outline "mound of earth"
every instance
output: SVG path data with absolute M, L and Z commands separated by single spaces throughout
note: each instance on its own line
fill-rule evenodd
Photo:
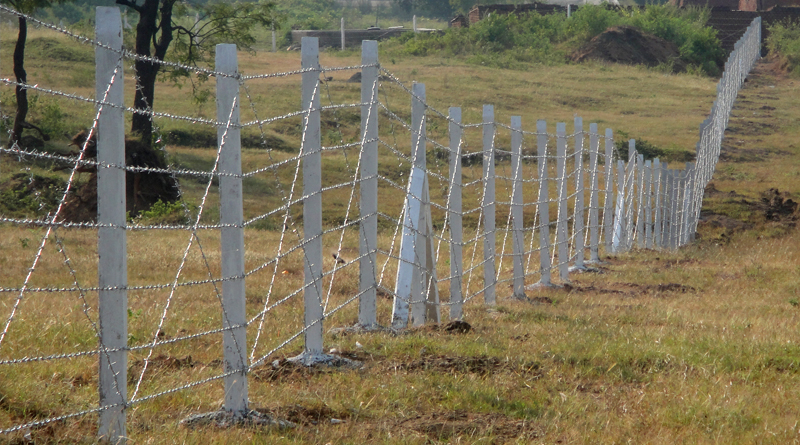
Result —
M 580 62 L 587 60 L 596 60 L 633 65 L 642 65 L 653 67 L 663 64 L 672 63 L 676 71 L 684 70 L 685 66 L 679 60 L 680 53 L 678 47 L 673 43 L 642 31 L 637 28 L 629 26 L 618 26 L 609 28 L 592 39 L 585 45 L 570 56 L 571 61 Z

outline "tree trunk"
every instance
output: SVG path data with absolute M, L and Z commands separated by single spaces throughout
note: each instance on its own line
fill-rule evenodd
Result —
M 24 53 L 27 35 L 27 20 L 23 17 L 19 17 L 18 21 L 19 31 L 18 38 L 15 47 L 13 58 L 13 70 L 17 82 L 23 84 L 27 83 L 27 76 L 24 67 Z M 27 89 L 18 85 L 16 88 L 16 95 L 17 109 L 9 141 L 10 146 L 20 141 L 28 111 Z
M 136 54 L 151 57 L 151 44 L 158 30 L 158 12 L 159 0 L 145 0 L 139 10 L 139 21 L 136 28 L 135 49 Z M 136 60 L 135 65 L 137 80 L 137 86 L 134 99 L 134 109 L 153 109 L 155 84 L 160 67 L 159 64 L 141 60 Z M 140 136 L 143 143 L 148 147 L 152 147 L 152 139 L 153 125 L 150 115 L 133 114 L 131 131 Z

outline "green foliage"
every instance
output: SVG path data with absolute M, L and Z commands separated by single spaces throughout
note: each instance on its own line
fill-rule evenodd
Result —
M 769 35 L 766 40 L 766 45 L 770 54 L 782 59 L 791 73 L 798 74 L 800 71 L 800 26 L 798 23 L 789 21 L 781 21 L 768 26 Z
M 718 75 L 725 56 L 714 29 L 705 26 L 711 14 L 708 9 L 695 8 L 679 9 L 669 5 L 653 5 L 641 10 L 635 10 L 626 24 L 632 25 L 646 32 L 674 43 L 678 46 L 682 60 L 687 64 L 698 66 L 708 75 Z
M 584 42 L 601 33 L 610 27 L 618 25 L 622 23 L 624 19 L 617 10 L 612 10 L 603 6 L 587 5 L 577 9 L 567 22 L 566 27 L 567 32 L 574 39 L 580 42 Z
M 34 124 L 41 129 L 44 134 L 51 138 L 58 137 L 72 130 L 70 117 L 62 108 L 57 98 L 50 96 L 36 94 L 29 96 L 28 100 L 29 110 L 26 121 Z M 13 115 L 3 115 L 0 124 L 0 132 L 4 133 L 11 127 L 13 120 Z M 0 100 L 10 108 L 16 109 L 16 97 L 12 94 L 4 95 L 0 95 Z
M 307 29 L 311 30 L 326 29 L 332 29 L 337 26 L 341 17 L 342 7 L 333 0 L 275 0 L 275 11 L 286 18 L 286 22 L 284 28 L 289 31 L 292 29 Z
M 65 182 L 59 178 L 21 172 L 14 175 L 0 185 L 0 213 L 7 217 L 32 218 L 44 216 L 56 208 L 66 186 Z
M 617 9 L 610 9 L 603 5 L 584 5 L 568 18 L 563 14 L 542 15 L 535 13 L 520 15 L 508 15 L 492 14 L 468 28 L 450 28 L 442 33 L 406 35 L 399 38 L 403 51 L 409 55 L 420 56 L 439 54 L 445 56 L 466 56 L 469 61 L 485 65 L 504 67 L 513 67 L 520 62 L 532 62 L 548 64 L 565 62 L 567 54 L 612 26 L 630 25 L 674 43 L 679 47 L 682 61 L 687 65 L 708 75 L 717 75 L 724 56 L 714 29 L 705 26 L 709 16 L 708 9 L 690 8 L 684 10 L 669 6 L 652 5 L 643 10 L 634 9 L 629 12 Z
M 233 3 L 225 2 L 208 2 L 196 8 L 191 8 L 189 4 L 181 2 L 175 4 L 173 15 L 177 17 L 185 17 L 197 12 L 199 21 L 188 27 L 180 26 L 176 29 L 175 39 L 172 45 L 171 58 L 186 64 L 195 64 L 201 61 L 210 61 L 215 45 L 222 43 L 235 43 L 240 50 L 251 50 L 256 41 L 255 30 L 260 27 L 269 27 L 275 20 L 274 4 L 269 2 L 237 2 Z
M 405 52 L 412 55 L 422 56 L 437 53 L 450 56 L 469 56 L 472 62 L 490 66 L 511 67 L 520 62 L 536 62 L 545 63 L 563 60 L 564 54 L 555 47 L 554 42 L 563 41 L 565 17 L 560 15 L 547 15 L 531 14 L 522 16 L 510 15 L 492 15 L 468 28 L 451 28 L 443 33 L 421 34 L 408 33 L 400 37 L 400 42 L 404 44 Z
M 188 218 L 183 203 L 179 201 L 171 202 L 165 202 L 158 200 L 147 210 L 140 212 L 137 219 L 140 224 L 184 224 L 188 222 Z

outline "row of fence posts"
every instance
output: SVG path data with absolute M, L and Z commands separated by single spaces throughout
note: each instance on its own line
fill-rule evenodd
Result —
M 537 204 L 540 253 L 539 286 L 550 286 L 554 258 L 560 281 L 568 282 L 571 262 L 575 271 L 600 261 L 599 247 L 602 243 L 609 254 L 633 248 L 675 248 L 692 240 L 702 199 L 701 182 L 692 163 L 683 170 L 674 170 L 658 160 L 644 160 L 630 140 L 628 163 L 618 159 L 615 185 L 613 132 L 608 128 L 602 138 L 595 123 L 589 126 L 588 167 L 584 168 L 584 133 L 582 120 L 576 117 L 574 153 L 567 154 L 566 124 L 556 124 L 556 180 L 558 207 L 554 250 L 550 233 L 547 123 L 538 120 L 536 137 L 539 186 Z M 118 444 L 126 439 L 127 291 L 125 183 L 124 135 L 121 21 L 118 7 L 97 7 L 97 40 L 107 46 L 96 48 L 97 96 L 109 105 L 101 110 L 98 132 L 98 186 L 103 190 L 98 201 L 100 308 L 100 436 Z M 224 379 L 225 393 L 224 410 L 241 414 L 247 411 L 247 377 L 244 255 L 238 65 L 235 45 L 220 44 L 216 49 L 216 70 L 228 76 L 217 76 L 217 120 L 228 124 L 218 128 L 220 190 Z M 398 328 L 441 320 L 426 166 L 425 85 L 413 85 L 411 126 L 412 166 L 402 219 L 403 225 L 391 326 Z M 302 98 L 304 134 L 301 150 L 303 173 L 304 215 L 303 219 L 305 346 L 302 360 L 308 364 L 323 355 L 321 154 L 319 55 L 318 38 L 306 37 L 302 40 Z M 360 246 L 359 323 L 365 330 L 377 327 L 378 139 L 378 49 L 376 41 L 362 42 L 360 205 Z M 450 231 L 450 319 L 459 319 L 463 316 L 462 147 L 461 109 L 449 108 L 450 188 L 447 205 L 447 220 Z M 492 105 L 483 108 L 483 194 L 481 202 L 483 223 L 484 304 L 496 304 L 495 194 L 494 171 L 496 122 Z M 511 220 L 513 271 L 512 297 L 525 298 L 523 196 L 522 122 L 520 116 L 511 117 Z M 576 197 L 572 219 L 568 214 L 567 158 L 574 158 Z M 574 219 L 574 258 L 569 255 L 568 220 Z M 604 139 L 604 187 L 600 188 L 600 139 Z M 588 210 L 584 205 L 584 174 L 588 174 L 590 196 Z

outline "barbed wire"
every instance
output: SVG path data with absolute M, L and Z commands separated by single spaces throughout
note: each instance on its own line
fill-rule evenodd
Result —
M 244 87 L 255 119 L 243 124 L 228 119 L 227 123 L 198 117 L 174 115 L 147 109 L 136 109 L 106 102 L 108 93 L 121 68 L 116 68 L 102 101 L 1 78 L 1 85 L 23 88 L 77 102 L 89 103 L 98 107 L 89 135 L 97 132 L 97 121 L 103 109 L 115 108 L 156 119 L 169 119 L 225 128 L 218 147 L 213 167 L 210 171 L 181 169 L 171 165 L 167 168 L 136 167 L 101 163 L 85 158 L 88 143 L 83 144 L 77 157 L 73 157 L 23 148 L 16 144 L 10 148 L 0 147 L 0 153 L 13 154 L 22 160 L 42 159 L 72 166 L 72 170 L 56 210 L 42 219 L 0 215 L 0 222 L 21 226 L 39 226 L 47 228 L 21 286 L 0 288 L 0 293 L 18 293 L 0 337 L 1 348 L 26 295 L 37 292 L 78 293 L 83 313 L 95 335 L 99 337 L 97 324 L 87 299 L 87 293 L 111 290 L 171 290 L 165 300 L 151 342 L 123 348 L 105 348 L 57 354 L 0 359 L 0 365 L 15 365 L 103 355 L 123 351 L 147 351 L 130 400 L 123 406 L 131 406 L 179 391 L 196 387 L 242 372 L 249 372 L 310 329 L 364 296 L 368 288 L 344 294 L 334 289 L 334 283 L 341 270 L 354 267 L 372 254 L 385 256 L 376 288 L 407 304 L 426 303 L 444 307 L 467 303 L 488 290 L 489 286 L 506 285 L 515 279 L 503 262 L 506 257 L 524 264 L 524 279 L 545 272 L 530 265 L 536 255 L 550 257 L 549 273 L 573 262 L 578 250 L 588 248 L 589 231 L 605 227 L 608 220 L 624 224 L 622 251 L 633 246 L 641 234 L 642 206 L 649 206 L 651 196 L 676 207 L 676 212 L 662 222 L 664 231 L 668 231 L 667 225 L 675 226 L 679 245 L 692 228 L 688 223 L 677 224 L 690 218 L 696 204 L 684 204 L 691 191 L 680 187 L 669 194 L 664 182 L 652 183 L 652 189 L 645 192 L 638 163 L 627 163 L 621 185 L 614 180 L 619 153 L 613 139 L 600 134 L 581 131 L 561 135 L 544 132 L 523 131 L 498 122 L 460 123 L 434 108 L 379 64 L 308 68 L 286 72 L 248 75 L 225 73 L 134 55 L 126 50 L 115 50 L 96 41 L 21 14 L 0 5 L 0 10 L 28 18 L 33 22 L 97 47 L 116 52 L 120 57 L 160 64 L 205 75 L 234 78 Z M 327 92 L 329 105 L 315 107 L 304 104 L 304 109 L 261 120 L 247 88 L 247 82 L 317 72 L 354 70 L 378 67 L 378 72 L 405 93 L 406 98 L 423 101 L 427 115 L 457 125 L 462 129 L 478 129 L 488 126 L 519 131 L 522 135 L 545 136 L 550 140 L 596 137 L 599 145 L 605 141 L 614 145 L 612 157 L 608 159 L 598 146 L 594 163 L 575 169 L 575 157 L 583 153 L 551 154 L 556 144 L 549 143 L 547 156 L 526 154 L 523 146 L 515 172 L 508 172 L 511 151 L 496 146 L 497 133 L 493 131 L 492 150 L 500 168 L 493 178 L 502 180 L 501 193 L 492 196 L 476 191 L 468 199 L 481 201 L 477 206 L 467 205 L 455 210 L 451 204 L 452 189 L 456 181 L 444 165 L 451 155 L 468 162 L 476 179 L 459 185 L 464 190 L 475 188 L 487 179 L 475 172 L 484 155 L 482 151 L 469 152 L 467 138 L 463 136 L 455 150 L 440 143 L 420 128 L 415 128 L 391 109 L 385 89 L 383 101 L 378 100 L 379 92 L 374 94 L 370 102 L 334 103 L 326 80 L 323 84 Z M 152 173 L 201 178 L 207 180 L 193 224 L 105 224 L 90 222 L 80 223 L 57 220 L 78 170 L 84 167 L 119 169 L 133 173 Z M 63 229 L 97 229 L 105 227 L 133 230 L 186 230 L 190 232 L 180 263 L 171 282 L 133 286 L 84 286 L 67 252 L 64 240 L 56 231 Z M 265 143 L 264 126 L 282 120 L 301 117 L 306 121 L 311 112 L 333 112 L 339 143 L 320 147 L 322 153 L 341 152 L 348 177 L 309 193 L 296 193 L 302 161 L 308 156 L 303 150 L 287 159 L 274 160 L 271 149 L 266 150 L 269 164 L 240 175 L 218 171 L 220 152 L 230 130 L 257 126 Z M 320 319 L 307 323 L 265 353 L 257 355 L 259 342 L 265 329 L 267 314 L 294 298 L 314 284 L 305 283 L 275 298 L 275 284 L 281 262 L 299 253 L 306 263 L 305 247 L 310 242 L 335 233 L 338 239 L 335 248 L 338 255 L 345 247 L 345 232 L 359 226 L 371 216 L 386 222 L 393 228 L 385 233 L 392 236 L 341 262 L 336 258 L 332 267 L 323 271 L 319 279 L 328 280 Z M 155 348 L 253 326 L 259 321 L 246 369 L 237 369 L 137 398 Z M 390 289 L 392 280 L 384 277 L 389 264 L 420 266 L 422 258 L 404 259 L 397 251 L 398 241 L 404 232 L 415 241 L 427 236 L 436 241 L 434 268 L 440 263 L 441 245 L 448 244 L 471 248 L 471 258 L 466 262 L 462 257 L 460 273 L 437 276 L 428 283 L 433 287 L 458 278 L 466 290 L 463 301 L 429 302 L 424 295 L 400 296 Z M 205 253 L 198 231 L 248 227 L 278 215 L 284 215 L 275 255 L 244 271 L 244 275 L 220 276 L 213 272 L 215 266 Z M 200 224 L 215 178 L 230 177 L 245 179 L 270 171 L 279 189 L 280 203 L 238 224 Z M 374 143 L 396 158 L 399 169 L 410 169 L 415 161 L 407 150 L 398 148 L 396 129 L 432 146 L 434 164 L 424 170 L 429 181 L 440 181 L 441 197 L 417 196 L 410 189 L 410 175 L 400 171 L 397 179 L 383 174 L 359 177 L 362 150 L 351 165 L 348 151 Z M 211 285 L 221 307 L 224 327 L 167 339 L 160 337 L 179 287 Z M 433 225 L 433 233 L 406 222 L 405 210 L 384 206 L 372 214 L 351 215 L 358 201 L 355 190 L 374 178 L 392 192 L 403 193 L 403 198 L 416 200 L 445 216 Z M 230 280 L 249 279 L 267 269 L 272 270 L 262 309 L 242 324 L 230 324 L 218 285 Z M 350 189 L 342 223 L 329 224 L 318 234 L 305 240 L 301 235 L 302 229 L 291 209 L 314 196 L 340 189 Z M 377 105 L 377 115 L 388 117 L 391 139 L 381 137 L 367 138 L 366 132 L 360 133 L 357 141 L 347 143 L 337 114 L 339 110 L 368 106 L 371 114 L 372 105 Z M 45 247 L 52 234 L 73 282 L 65 287 L 31 287 L 31 278 L 43 258 Z M 522 203 L 523 208 L 533 206 L 537 209 L 530 221 L 513 222 L 512 209 L 517 204 L 511 200 L 518 187 L 542 187 L 568 181 L 556 190 L 556 196 Z M 568 214 L 546 222 L 557 226 L 549 241 L 535 247 L 536 236 L 545 226 L 539 215 L 543 206 L 564 206 Z M 589 214 L 596 211 L 599 222 L 593 223 L 590 215 L 576 216 L 577 197 L 588 188 L 573 185 L 573 180 L 590 174 L 597 181 L 589 186 Z M 471 217 L 475 234 L 457 240 L 447 235 L 451 219 L 454 215 Z M 121 406 L 115 404 L 16 426 L 0 431 L 4 434 L 53 422 L 98 412 Z M 188 255 L 193 246 L 199 249 L 206 279 L 182 280 L 188 264 Z M 535 162 L 568 162 L 563 173 L 551 175 L 554 165 L 549 165 L 546 181 L 533 174 L 521 178 L 527 164 L 531 170 Z M 485 231 L 488 207 L 509 206 L 506 222 Z M 502 242 L 490 255 L 477 258 L 480 241 L 501 236 Z M 704 159 L 697 162 L 698 179 L 694 196 L 702 202 L 702 182 L 709 173 L 705 163 L 714 164 Z M 521 230 L 523 247 L 521 252 L 508 253 L 508 242 L 516 242 L 509 232 Z M 494 281 L 481 280 L 477 272 L 497 259 Z M 287 192 L 278 173 L 283 167 L 294 167 L 294 174 Z M 709 119 L 717 126 L 725 123 L 728 118 L 715 107 Z M 625 209 L 615 218 L 607 210 L 615 211 L 615 192 L 624 194 L 620 202 Z M 701 132 L 701 142 L 716 143 L 719 135 Z M 599 168 L 600 162 L 611 165 L 611 186 L 606 186 L 607 172 Z M 577 246 L 577 223 L 583 224 L 583 245 Z M 690 180 L 685 172 L 676 177 L 674 183 L 685 183 Z M 606 241 L 604 232 L 598 230 L 597 246 Z M 558 233 L 559 225 L 572 229 L 565 236 Z M 569 250 L 565 257 L 558 252 L 565 242 Z M 247 345 L 234 344 L 242 357 Z M 312 96 L 319 97 L 322 93 L 319 81 Z M 302 129 L 301 148 L 306 144 L 306 128 Z M 727 82 L 719 93 L 731 95 Z M 190 215 L 187 205 L 181 198 L 186 216 Z M 290 232 L 295 234 L 296 242 L 289 242 Z M 711 152 L 709 156 L 715 156 L 713 147 L 702 149 Z M 570 215 L 570 201 L 576 202 Z M 366 120 L 378 117 L 367 114 Z

